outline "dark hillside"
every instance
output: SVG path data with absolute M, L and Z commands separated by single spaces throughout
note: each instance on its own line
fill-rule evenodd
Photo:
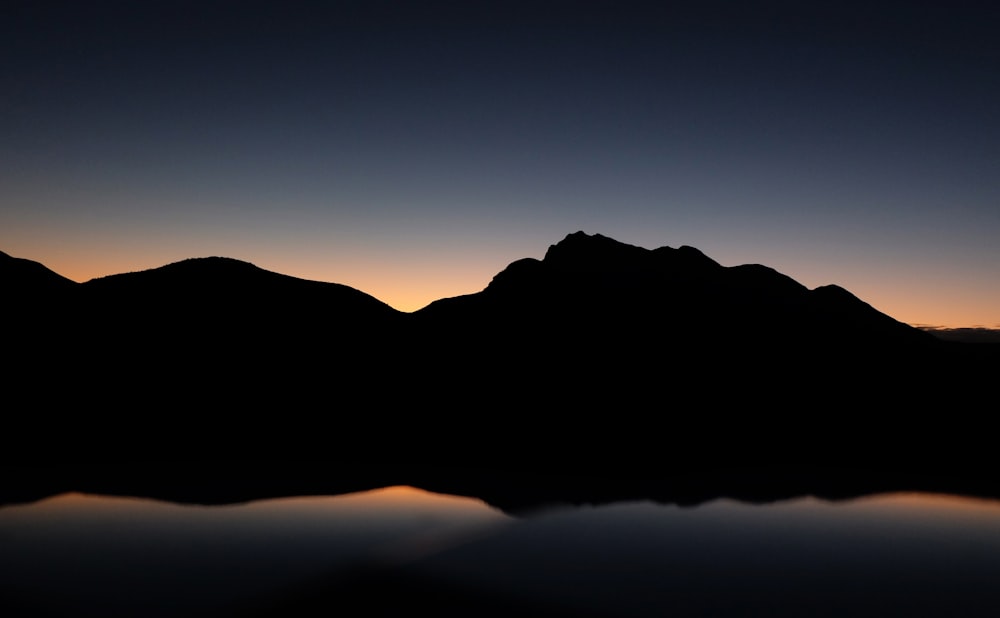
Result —
M 923 452 L 929 443 L 963 445 L 959 456 L 979 456 L 998 359 L 997 347 L 945 341 L 892 319 L 838 286 L 810 289 L 764 265 L 724 267 L 692 247 L 645 249 L 579 231 L 550 247 L 544 258 L 515 260 L 479 293 L 439 300 L 414 314 L 404 314 L 351 287 L 292 278 L 227 258 L 201 258 L 74 285 L 42 267 L 4 259 L 3 287 L 14 291 L 3 315 L 10 328 L 8 379 L 16 404 L 10 428 L 25 426 L 23 448 L 71 436 L 97 449 L 161 449 L 166 453 L 269 455 L 287 450 L 314 455 L 333 449 L 344 456 L 383 452 L 466 462 L 628 459 L 685 465 L 693 458 L 761 461 L 794 457 L 826 462 Z

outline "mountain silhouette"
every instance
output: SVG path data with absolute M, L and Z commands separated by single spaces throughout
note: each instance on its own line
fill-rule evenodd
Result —
M 997 346 L 950 343 L 889 317 L 836 285 L 810 289 L 771 268 L 758 264 L 724 267 L 693 247 L 643 249 L 597 234 L 576 232 L 550 247 L 543 258 L 515 260 L 478 293 L 439 300 L 418 311 L 404 314 L 349 286 L 296 279 L 224 257 L 192 259 L 149 270 L 74 283 L 35 263 L 3 256 L 0 285 L 6 295 L 8 382 L 19 410 L 11 415 L 11 428 L 26 437 L 20 446 L 59 451 L 50 440 L 68 440 L 97 452 L 143 452 L 266 455 L 283 450 L 373 454 L 451 461 L 606 461 L 609 467 L 626 460 L 688 466 L 693 457 L 812 458 L 918 456 L 930 441 L 951 443 L 974 440 L 984 398 L 998 366 Z M 57 418 L 37 410 L 64 410 Z
M 460 323 L 464 329 L 473 323 L 495 323 L 506 338 L 528 329 L 533 337 L 557 336 L 567 342 L 582 336 L 592 340 L 619 340 L 632 337 L 667 347 L 697 347 L 702 342 L 730 342 L 730 346 L 745 345 L 862 346 L 932 345 L 932 336 L 886 316 L 838 286 L 826 286 L 811 290 L 773 269 L 754 264 L 725 268 L 693 247 L 643 249 L 600 236 L 576 232 L 550 248 L 542 260 L 522 259 L 508 266 L 480 293 L 438 301 L 417 313 L 431 322 Z
M 58 319 L 58 309 L 60 305 L 73 304 L 72 297 L 78 287 L 77 283 L 54 272 L 38 262 L 16 257 L 0 252 L 0 289 L 4 298 L 3 309 L 4 327 L 11 333 L 23 332 L 26 328 L 46 328 L 44 321 L 48 319 Z M 48 326 L 52 328 L 58 327 L 58 322 Z
M 13 257 L 0 251 L 0 279 L 3 283 L 8 298 L 24 301 L 31 301 L 36 295 L 64 291 L 76 286 L 75 282 L 56 273 L 39 263 L 26 259 Z
M 185 260 L 147 271 L 109 276 L 89 281 L 82 285 L 83 312 L 93 324 L 100 324 L 105 333 L 128 331 L 130 340 L 138 332 L 172 346 L 182 345 L 194 350 L 210 347 L 222 358 L 231 355 L 234 349 L 296 352 L 301 342 L 308 340 L 333 344 L 349 333 L 384 325 L 399 312 L 371 296 L 345 285 L 304 280 L 267 271 L 245 262 L 221 257 L 210 257 Z

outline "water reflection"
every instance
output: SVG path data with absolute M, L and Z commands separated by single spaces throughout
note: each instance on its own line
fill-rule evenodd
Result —
M 260 603 L 299 583 L 363 564 L 401 564 L 486 533 L 510 518 L 476 500 L 429 493 L 406 486 L 341 496 L 276 499 L 231 506 L 210 507 L 182 506 L 158 501 L 74 494 L 66 494 L 33 504 L 0 508 L 0 594 L 4 604 L 16 606 L 19 612 L 79 616 L 174 616 L 213 615 L 223 609 Z
M 996 503 L 938 497 L 889 495 L 835 503 L 806 498 L 757 507 L 722 499 L 693 509 L 640 503 L 558 512 L 506 531 L 503 535 L 430 559 L 427 564 L 476 585 L 514 591 L 534 599 L 557 598 L 560 603 L 609 616 L 993 616 L 1000 612 L 1000 514 Z M 472 555 L 489 555 L 490 561 L 472 560 Z
M 996 502 L 910 494 L 887 495 L 834 503 L 808 498 L 757 506 L 721 499 L 692 509 L 641 502 L 555 511 L 515 520 L 477 500 L 430 493 L 408 487 L 394 487 L 350 495 L 269 500 L 225 507 L 196 507 L 144 500 L 68 494 L 29 505 L 0 508 L 0 612 L 7 615 L 180 616 L 258 615 L 261 607 L 274 608 L 268 615 L 283 615 L 283 603 L 301 593 L 336 614 L 353 591 L 336 585 L 337 574 L 364 566 L 394 576 L 377 582 L 369 610 L 414 611 L 421 600 L 414 594 L 396 595 L 403 579 L 449 591 L 472 591 L 489 606 L 560 608 L 561 615 L 637 617 L 666 616 L 997 616 L 1000 606 L 1000 508 Z

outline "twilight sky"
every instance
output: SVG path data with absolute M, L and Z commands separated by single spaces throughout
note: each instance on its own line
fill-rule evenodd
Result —
M 580 229 L 644 247 L 693 245 L 724 265 L 764 263 L 810 287 L 836 283 L 892 317 L 916 325 L 1000 328 L 1000 4 L 983 1 L 607 1 L 196 1 L 6 0 L 0 7 L 0 252 L 37 261 L 77 281 L 209 255 L 234 257 L 283 274 L 350 285 L 408 312 L 436 299 L 479 291 L 507 264 L 522 257 L 542 257 L 549 245 Z

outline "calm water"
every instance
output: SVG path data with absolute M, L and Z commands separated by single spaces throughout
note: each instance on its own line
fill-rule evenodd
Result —
M 724 500 L 687 508 L 642 502 L 559 510 L 516 519 L 473 499 L 433 494 L 404 486 L 342 496 L 278 499 L 231 506 L 198 507 L 135 499 L 66 494 L 32 504 L 0 507 L 0 614 L 33 615 L 167 617 L 251 615 L 256 608 L 280 602 L 302 590 L 319 590 L 343 573 L 379 567 L 448 590 L 472 590 L 484 597 L 610 616 L 1000 616 L 1000 503 L 951 497 L 898 494 L 834 503 L 806 498 L 766 505 L 750 505 Z M 329 616 L 342 613 L 337 588 L 329 584 Z

